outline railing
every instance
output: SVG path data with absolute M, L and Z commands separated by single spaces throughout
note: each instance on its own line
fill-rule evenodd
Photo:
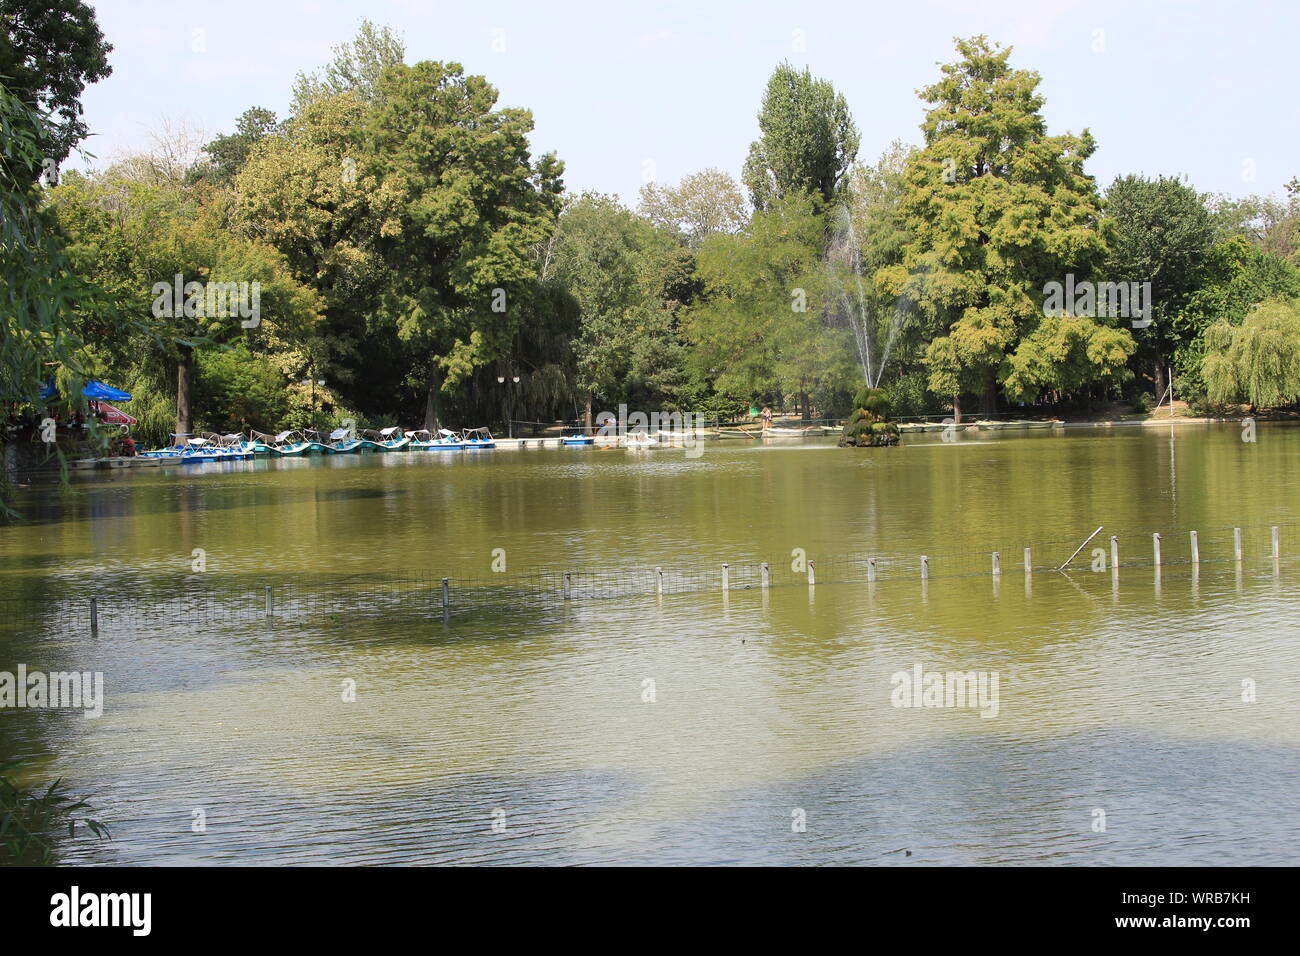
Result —
M 297 622 L 325 626 L 381 618 L 448 619 L 452 616 L 504 608 L 550 609 L 574 602 L 650 598 L 661 596 L 852 583 L 883 586 L 980 575 L 1003 581 L 1013 575 L 1031 576 L 1058 571 L 1108 571 L 1115 576 L 1124 568 L 1190 566 L 1194 574 L 1202 564 L 1225 563 L 1280 572 L 1284 555 L 1294 560 L 1300 525 L 1293 523 L 1166 532 L 1097 530 L 1092 538 L 985 541 L 980 547 L 927 549 L 923 554 L 880 551 L 830 555 L 799 551 L 762 560 L 705 560 L 623 569 L 551 569 L 504 573 L 413 573 L 379 579 L 367 574 L 338 578 L 270 578 L 258 583 L 213 581 L 197 574 L 169 584 L 155 578 L 101 592 L 59 593 L 49 597 L 0 597 L 0 629 L 129 630 L 182 625 L 188 628 L 237 626 L 257 622 Z

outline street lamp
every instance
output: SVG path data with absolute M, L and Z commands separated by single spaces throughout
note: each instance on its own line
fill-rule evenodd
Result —
M 514 391 L 510 391 L 510 396 L 509 407 L 507 415 L 508 437 L 513 438 Z M 504 385 L 506 381 L 506 376 L 497 376 L 497 380 L 499 384 Z M 516 375 L 511 378 L 513 384 L 518 385 L 520 381 L 520 376 Z

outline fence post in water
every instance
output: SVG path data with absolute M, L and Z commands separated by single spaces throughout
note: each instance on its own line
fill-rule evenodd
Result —
M 992 575 L 997 576 L 1001 575 L 1000 556 L 1000 552 L 994 551 L 996 552 L 992 552 Z
M 571 596 L 571 572 L 565 572 L 564 575 L 563 595 L 565 600 L 569 600 Z
M 1271 527 L 1272 545 L 1272 554 L 1274 563 L 1280 561 L 1280 530 L 1278 526 Z
M 1162 565 L 1161 554 L 1161 539 L 1162 537 L 1160 533 L 1153 533 L 1152 537 L 1153 545 L 1154 566 L 1158 567 Z
M 929 564 L 927 555 L 922 555 L 920 559 L 921 563 L 921 580 L 928 580 L 929 574 Z
M 1234 556 L 1237 563 L 1243 562 L 1242 532 L 1241 528 L 1234 528 Z
M 90 622 L 90 626 L 92 634 L 97 633 L 98 627 L 97 604 L 97 598 L 91 597 L 89 600 Z
M 1113 535 L 1110 538 L 1110 550 L 1111 566 L 1113 570 L 1119 567 L 1119 553 L 1117 536 Z
M 1027 546 L 1024 550 L 1023 557 L 1024 571 L 1026 575 L 1032 574 L 1032 549 Z
M 729 564 L 723 562 L 722 567 L 722 590 L 725 591 L 729 590 Z
M 770 570 L 768 562 L 763 562 L 761 566 L 761 586 L 764 590 L 768 589 L 770 582 Z
M 1194 565 L 1199 564 L 1199 551 L 1198 532 L 1194 530 L 1190 531 L 1191 555 L 1191 560 Z
M 808 569 L 807 573 L 808 577 L 808 583 L 810 587 L 815 586 L 815 562 L 809 559 L 808 564 Z
M 441 605 L 444 609 L 449 608 L 449 579 L 445 577 L 441 579 Z
M 268 618 L 273 615 L 273 594 L 271 586 L 265 586 L 265 613 Z
M 868 583 L 875 583 L 877 576 L 877 559 L 873 557 L 868 559 L 867 565 L 868 577 Z
M 657 594 L 662 596 L 664 592 L 663 579 L 663 571 L 661 566 L 656 566 L 655 570 L 656 574 L 657 588 Z

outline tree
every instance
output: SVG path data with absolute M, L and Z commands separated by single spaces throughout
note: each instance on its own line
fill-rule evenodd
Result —
M 387 26 L 378 26 L 363 17 L 355 39 L 332 48 L 333 58 L 325 67 L 322 74 L 299 74 L 293 88 L 293 108 L 295 115 L 314 100 L 347 92 L 354 92 L 367 103 L 376 97 L 380 76 L 387 67 L 404 63 L 405 45 L 400 35 Z
M 826 224 L 812 196 L 798 193 L 755 215 L 746 230 L 737 236 L 717 235 L 706 240 L 700 250 L 698 272 L 704 289 L 700 301 L 688 312 L 686 326 L 697 374 L 713 376 L 716 390 L 725 398 L 746 403 L 763 395 L 797 394 L 805 418 L 809 412 L 809 394 L 818 382 L 827 380 L 844 389 L 853 378 L 852 347 L 843 330 L 827 328 L 823 318 L 827 272 L 821 253 Z
M 1179 344 L 1174 317 L 1181 311 L 1189 295 L 1199 287 L 1207 257 L 1215 238 L 1215 225 L 1200 196 L 1191 187 L 1173 178 L 1148 179 L 1137 175 L 1118 178 L 1107 191 L 1106 212 L 1113 225 L 1104 271 L 1108 279 L 1120 282 L 1151 282 L 1153 324 L 1137 333 L 1139 361 L 1152 368 L 1156 394 L 1162 397 L 1166 389 L 1166 362 Z
M 1245 236 L 1237 234 L 1221 240 L 1210 251 L 1203 269 L 1201 286 L 1189 295 L 1183 309 L 1173 318 L 1177 347 L 1174 364 L 1179 369 L 1178 392 L 1188 399 L 1205 397 L 1206 389 L 1202 367 L 1207 353 L 1206 332 L 1213 326 L 1222 324 L 1238 326 L 1255 307 L 1270 298 L 1293 299 L 1300 298 L 1300 270 L 1248 240 Z
M 80 99 L 85 86 L 112 74 L 106 57 L 114 48 L 104 40 L 92 8 L 80 0 L 0 0 L 0 82 L 32 111 L 59 117 L 43 126 L 38 150 L 57 167 L 87 134 Z M 35 169 L 38 174 L 43 164 L 37 161 Z
M 175 432 L 190 433 L 197 419 L 218 417 L 209 409 L 193 405 L 194 386 L 203 351 L 238 343 L 261 357 L 292 349 L 309 337 L 320 311 L 317 296 L 292 278 L 283 256 L 265 244 L 251 241 L 228 228 L 230 196 L 227 192 L 174 184 L 143 183 L 121 176 L 116 167 L 91 177 L 71 172 L 51 195 L 52 206 L 69 237 L 70 268 L 94 281 L 107 304 L 79 303 L 78 318 L 89 356 L 111 370 L 119 382 L 128 376 L 149 389 L 164 391 L 174 382 Z M 230 283 L 247 285 L 249 307 L 256 287 L 256 325 L 244 326 L 251 318 L 233 310 L 224 293 Z M 116 315 L 140 316 L 135 326 L 123 326 Z M 220 299 L 206 295 L 209 288 L 224 291 Z M 197 296 L 191 282 L 204 284 Z
M 562 285 L 578 306 L 580 325 L 574 348 L 577 359 L 575 382 L 584 397 L 586 425 L 593 426 L 593 397 L 601 395 L 610 403 L 662 397 L 674 387 L 682 358 L 674 307 L 667 300 L 673 286 L 683 282 L 678 272 L 691 269 L 675 256 L 678 250 L 672 236 L 621 206 L 614 197 L 586 192 L 568 204 L 557 222 L 550 272 L 552 280 Z
M 713 234 L 732 234 L 743 228 L 748 219 L 748 211 L 739 184 L 729 175 L 715 168 L 708 168 L 700 172 L 683 178 L 677 186 L 662 187 L 655 183 L 646 184 L 640 191 L 639 214 L 658 227 L 679 235 L 687 246 L 696 250 L 704 239 Z
M 769 79 L 758 118 L 761 137 L 752 143 L 742 175 L 756 211 L 766 209 L 779 199 L 804 191 L 829 204 L 841 191 L 847 171 L 857 154 L 860 137 L 842 94 L 837 94 L 829 81 L 814 78 L 806 68 L 801 73 L 788 63 L 780 64 Z
M 0 407 L 7 412 L 14 405 L 34 402 L 53 367 L 62 365 L 74 379 L 85 379 L 81 365 L 81 343 L 74 321 L 77 304 L 93 301 L 96 295 L 70 266 L 57 222 L 44 203 L 29 173 L 33 167 L 39 168 L 40 148 L 51 136 L 40 117 L 16 96 L 0 85 L 0 224 Z M 8 513 L 3 487 L 4 477 L 0 473 L 0 514 Z M 0 444 L 7 439 L 7 429 L 0 429 Z
M 375 103 L 366 118 L 366 169 L 396 190 L 396 213 L 384 223 L 377 244 L 388 271 L 378 321 L 389 324 L 408 351 L 413 373 L 426 381 L 425 428 L 438 428 L 440 395 L 453 393 L 475 370 L 500 358 L 514 336 L 523 315 L 521 305 L 533 291 L 538 275 L 534 249 L 549 237 L 557 210 L 563 165 L 550 153 L 533 162 L 527 143 L 533 120 L 530 111 L 512 108 L 496 109 L 497 90 L 481 76 L 466 75 L 459 64 L 427 61 L 411 66 L 390 66 L 380 77 Z
M 1293 300 L 1273 299 L 1260 304 L 1238 327 L 1225 322 L 1212 326 L 1205 335 L 1209 351 L 1204 360 L 1203 371 L 1210 400 L 1216 403 L 1227 403 L 1244 399 L 1250 403 L 1252 412 L 1258 407 L 1272 407 L 1300 400 L 1300 306 Z
M 1071 273 L 1085 277 L 1101 263 L 1106 245 L 1100 224 L 1101 204 L 1094 181 L 1082 167 L 1096 146 L 1090 134 L 1049 136 L 1041 112 L 1038 74 L 1009 67 L 1010 50 L 992 46 L 984 36 L 956 41 L 961 60 L 942 67 L 943 79 L 920 92 L 931 106 L 922 125 L 925 145 L 908 161 L 903 219 L 908 236 L 901 263 L 878 269 L 875 282 L 883 293 L 914 302 L 921 313 L 931 391 L 951 397 L 955 416 L 960 420 L 962 394 L 982 394 L 985 413 L 993 412 L 999 387 L 1010 400 L 1027 401 L 1067 383 L 1042 376 L 1052 367 L 1016 350 L 1038 348 L 1043 342 L 1027 343 L 1046 318 L 1041 302 L 1045 284 Z M 1131 336 L 1103 334 L 1104 319 L 1071 324 L 1070 336 L 1100 336 L 1131 351 Z M 1092 353 L 1115 356 L 1098 342 Z
M 208 163 L 194 170 L 193 178 L 202 178 L 217 185 L 230 186 L 246 163 L 253 147 L 264 138 L 278 132 L 279 126 L 275 113 L 260 107 L 251 107 L 236 120 L 236 133 L 218 135 L 204 147 Z

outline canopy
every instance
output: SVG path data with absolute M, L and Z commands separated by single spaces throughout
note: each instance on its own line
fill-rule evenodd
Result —
M 133 396 L 129 393 L 112 387 L 96 380 L 91 380 L 82 390 L 83 395 L 89 399 L 99 401 L 105 400 L 110 401 L 130 401 Z
M 278 443 L 282 442 L 292 434 L 292 431 L 283 431 L 275 436 L 274 441 Z
M 332 441 L 340 440 L 348 437 L 349 431 L 347 428 L 339 428 L 330 433 L 329 438 Z
M 101 402 L 99 406 L 99 416 L 102 421 L 107 424 L 120 425 L 133 425 L 138 423 L 137 419 L 118 409 L 111 405 Z
M 454 432 L 445 428 L 440 428 L 439 431 L 440 434 L 445 437 L 452 437 L 456 434 Z
M 382 429 L 380 432 L 380 434 L 386 437 L 393 434 L 399 430 L 397 426 L 392 426 Z

